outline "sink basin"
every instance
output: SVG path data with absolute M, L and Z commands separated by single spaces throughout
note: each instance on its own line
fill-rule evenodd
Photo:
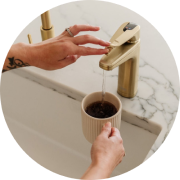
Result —
M 81 125 L 80 101 L 73 99 L 73 97 L 56 91 L 38 84 L 37 83 L 26 79 L 11 72 L 3 73 L 1 87 L 2 107 L 7 124 L 16 141 L 27 154 L 38 163 L 48 169 L 58 174 L 74 178 L 80 178 L 89 166 L 91 161 L 90 154 L 91 144 L 84 138 Z M 143 163 L 147 155 L 158 136 L 161 131 L 161 127 L 156 124 L 145 121 L 127 112 L 123 111 L 122 114 L 122 120 L 120 132 L 123 139 L 126 152 L 126 156 L 113 172 L 111 176 L 119 175 L 132 169 Z

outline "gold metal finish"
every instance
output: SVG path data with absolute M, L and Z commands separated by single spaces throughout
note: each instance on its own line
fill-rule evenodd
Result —
M 42 15 L 41 13 L 42 26 L 40 27 L 42 39 L 43 41 L 49 39 L 49 38 L 53 38 L 55 36 L 54 32 L 54 28 L 52 24 L 51 23 L 50 17 L 50 13 L 51 12 L 48 11 L 44 12 Z
M 50 17 L 50 13 L 51 12 L 48 11 L 44 12 L 42 15 L 41 13 L 42 26 L 40 27 L 41 35 L 43 41 L 51 38 L 55 37 L 54 28 L 54 27 L 51 23 Z M 30 34 L 28 34 L 28 39 L 30 44 L 32 44 L 32 39 Z
M 48 11 L 44 12 L 42 15 L 41 13 L 42 27 L 43 29 L 48 30 L 52 28 L 52 26 L 50 18 L 50 13 L 51 12 Z
M 54 33 L 54 26 L 52 26 L 52 28 L 48 30 L 44 30 L 41 25 L 40 29 L 41 31 L 41 36 L 43 41 L 54 37 L 55 36 Z
M 123 31 L 123 28 L 130 22 L 125 22 L 127 23 L 122 24 L 110 40 L 111 44 L 109 47 L 111 50 L 107 54 L 103 56 L 99 63 L 99 65 L 102 69 L 107 70 L 111 70 L 118 66 L 119 66 L 118 83 L 118 87 L 117 92 L 121 95 L 128 98 L 131 98 L 135 96 L 137 92 L 138 81 L 139 71 L 139 66 L 140 44 L 140 26 L 137 25 L 134 29 L 130 30 Z
M 28 36 L 29 45 L 30 44 L 34 43 L 32 41 L 32 39 L 31 34 L 26 35 Z

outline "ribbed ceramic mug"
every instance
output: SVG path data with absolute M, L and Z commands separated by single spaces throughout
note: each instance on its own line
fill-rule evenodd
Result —
M 106 92 L 104 100 L 109 102 L 113 104 L 116 108 L 117 109 L 117 113 L 114 115 L 108 118 L 95 118 L 87 114 L 85 111 L 88 105 L 89 105 L 95 102 L 103 100 L 102 99 L 102 92 L 96 92 L 86 95 L 82 101 L 81 106 L 82 124 L 83 133 L 86 139 L 91 143 L 93 143 L 96 138 L 100 133 L 103 125 L 107 122 L 111 122 L 112 127 L 115 127 L 120 130 L 121 118 L 122 108 L 122 104 L 119 98 L 116 96 L 108 92 Z

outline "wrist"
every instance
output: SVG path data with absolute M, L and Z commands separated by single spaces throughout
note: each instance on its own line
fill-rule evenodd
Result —
M 24 67 L 32 65 L 31 61 L 29 60 L 30 58 L 28 57 L 29 51 L 29 46 L 23 43 L 18 43 L 13 45 L 12 45 L 6 57 L 3 68 L 3 72 L 13 69 L 20 68 L 20 67 Z
M 101 176 L 101 177 L 105 179 L 109 179 L 111 174 L 113 170 L 111 170 L 108 166 L 108 164 L 96 163 L 94 163 L 92 162 L 89 168 L 92 169 L 96 170 Z
M 85 173 L 81 178 L 82 179 L 102 179 L 109 178 L 111 173 L 108 172 L 103 168 L 97 164 L 91 163 L 91 164 Z
M 31 54 L 31 46 L 27 44 L 23 43 L 18 43 L 14 45 L 13 45 L 11 49 L 11 54 L 8 54 L 8 56 L 12 56 L 11 55 L 15 57 L 15 59 L 19 59 L 25 63 L 29 63 L 27 64 L 32 65 Z
M 34 66 L 34 57 L 33 59 L 34 54 L 33 56 L 34 52 L 33 53 L 34 49 L 33 51 L 33 45 L 29 44 L 21 43 L 21 47 L 22 46 L 24 50 L 24 54 L 25 58 L 24 56 L 25 59 L 24 59 L 30 66 Z

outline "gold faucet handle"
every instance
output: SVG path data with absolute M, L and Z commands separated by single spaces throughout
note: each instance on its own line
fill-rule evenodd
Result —
M 140 35 L 135 35 L 139 32 L 140 28 L 138 25 L 137 27 L 132 30 L 129 30 L 124 32 L 116 39 L 112 42 L 110 46 L 113 47 L 121 46 L 123 44 L 127 42 L 132 43 L 136 43 L 139 39 L 139 36 Z M 138 36 L 137 38 L 136 36 L 137 36 Z
M 115 46 L 111 46 L 111 44 L 107 47 L 104 48 L 109 50 L 106 54 L 107 56 L 110 52 L 114 47 Z
M 26 35 L 28 36 L 29 45 L 30 44 L 34 43 L 32 41 L 32 39 L 31 34 Z

